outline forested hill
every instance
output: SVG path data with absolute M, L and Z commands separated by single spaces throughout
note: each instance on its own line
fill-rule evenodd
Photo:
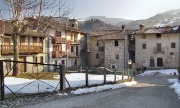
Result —
M 86 21 L 85 22 L 79 23 L 79 29 L 80 29 L 89 33 L 93 32 L 91 31 L 102 30 L 117 30 L 122 28 L 115 25 L 108 24 L 98 19 L 90 19 Z

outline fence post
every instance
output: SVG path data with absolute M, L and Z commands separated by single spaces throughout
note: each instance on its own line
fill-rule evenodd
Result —
M 88 79 L 88 69 L 87 67 L 85 75 L 86 74 L 85 76 L 86 78 L 86 86 L 89 86 Z
M 124 69 L 122 72 L 122 80 L 124 80 Z
M 0 92 L 1 98 L 1 100 L 4 100 L 5 95 L 4 97 L 5 93 L 4 88 L 4 75 L 3 66 L 3 62 L 4 61 L 0 60 L 0 85 L 1 83 L 0 87 L 1 91 L 0 90 L 1 94 Z
M 104 84 L 106 84 L 106 68 L 104 66 Z
M 114 81 L 116 84 L 116 70 L 115 68 L 114 75 Z
M 64 67 L 63 66 L 59 64 L 60 68 L 60 91 L 64 91 L 66 87 L 65 86 L 65 74 Z

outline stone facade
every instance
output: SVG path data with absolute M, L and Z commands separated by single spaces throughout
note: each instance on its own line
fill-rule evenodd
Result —
M 179 51 L 180 47 L 179 46 L 180 40 L 180 36 L 179 29 L 175 30 L 172 28 L 168 30 L 165 30 L 168 28 L 158 28 L 156 29 L 149 29 L 142 31 L 144 32 L 138 33 L 136 35 L 136 43 L 135 47 L 136 49 L 135 59 L 136 63 L 136 67 L 147 69 L 152 68 L 177 68 L 179 65 Z
M 101 66 L 112 69 L 116 68 L 118 70 L 123 69 L 127 67 L 127 61 L 129 57 L 127 47 L 127 38 L 126 40 L 127 35 L 122 31 L 103 31 L 105 32 L 100 31 L 99 35 L 96 30 L 96 32 L 95 35 L 89 36 L 88 43 L 88 48 L 90 52 L 89 55 L 89 64 L 92 66 Z

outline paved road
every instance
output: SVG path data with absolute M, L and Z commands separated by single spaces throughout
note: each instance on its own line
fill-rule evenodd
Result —
M 169 84 L 166 80 L 173 77 L 171 76 L 147 76 L 145 77 L 135 77 L 135 79 L 138 83 L 137 84 L 130 87 L 123 88 L 114 90 L 110 90 L 96 93 L 86 94 L 72 97 L 68 98 L 64 98 L 57 100 L 53 100 L 48 102 L 32 105 L 22 106 L 25 108 L 180 108 L 180 101 L 178 98 L 177 94 L 173 90 L 169 88 Z

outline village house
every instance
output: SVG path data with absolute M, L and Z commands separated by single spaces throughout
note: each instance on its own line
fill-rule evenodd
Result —
M 33 24 L 32 26 L 28 26 L 27 31 L 20 36 L 18 40 L 19 56 L 19 61 L 26 62 L 44 63 L 46 63 L 46 56 L 47 50 L 45 46 L 45 41 L 46 35 L 43 33 L 36 31 L 33 28 Z M 12 30 L 12 26 L 10 22 L 7 22 L 1 21 L 1 25 L 0 29 L 1 33 L 0 42 L 0 58 L 4 60 L 13 60 L 14 51 L 12 50 L 14 49 L 13 44 L 11 37 Z M 36 67 L 38 65 L 31 65 L 20 63 L 19 66 L 20 67 L 19 69 L 20 73 L 29 71 L 34 72 L 36 71 L 36 68 L 32 68 L 32 67 Z M 8 64 L 10 65 L 6 68 L 11 68 L 11 64 Z M 43 71 L 43 68 L 42 69 Z
M 60 64 L 64 65 L 68 68 L 75 68 L 76 70 L 79 69 L 80 65 L 85 66 L 89 65 L 88 64 L 87 53 L 87 33 L 83 32 L 78 29 L 78 21 L 75 19 L 71 19 L 69 20 L 68 20 L 64 27 L 59 28 L 58 26 L 54 26 L 53 29 L 52 27 L 49 33 L 51 38 L 48 40 L 52 40 L 49 43 L 49 59 L 51 64 Z
M 123 30 L 110 30 L 96 31 L 91 34 L 92 35 L 87 38 L 89 38 L 88 41 L 89 59 L 89 65 L 97 67 L 99 66 L 101 67 L 105 67 L 110 69 L 114 69 L 116 68 L 118 70 L 123 69 L 128 67 L 128 63 L 127 63 L 129 58 L 128 49 L 128 37 L 124 29 L 125 29 L 123 26 Z
M 136 31 L 135 40 L 135 54 L 136 68 L 150 69 L 155 68 L 176 68 L 180 65 L 179 63 L 180 45 L 179 47 L 180 39 L 180 30 L 179 26 L 175 27 L 169 27 L 171 26 L 155 28 L 144 29 L 144 25 L 140 25 L 140 30 Z

